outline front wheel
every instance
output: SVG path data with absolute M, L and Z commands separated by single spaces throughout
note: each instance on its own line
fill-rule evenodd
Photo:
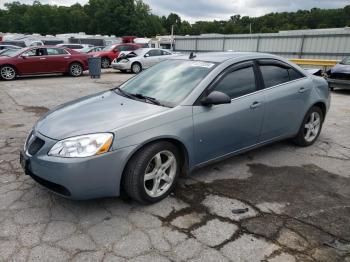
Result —
M 5 65 L 5 66 L 0 67 L 0 76 L 2 80 L 10 81 L 15 79 L 17 75 L 15 68 L 9 65 Z
M 132 73 L 137 74 L 141 72 L 142 71 L 142 67 L 141 64 L 136 62 L 137 63 L 133 63 L 131 69 Z
M 141 203 L 149 204 L 158 202 L 168 196 L 173 189 L 180 172 L 180 161 L 179 152 L 176 146 L 168 142 L 158 142 L 149 145 L 139 151 L 128 163 L 123 175 L 123 187 L 128 196 Z
M 74 77 L 78 77 L 82 75 L 83 73 L 83 68 L 81 64 L 77 63 L 72 63 L 69 68 L 69 74 Z
M 294 139 L 294 142 L 296 145 L 304 147 L 312 145 L 317 139 L 320 134 L 322 128 L 324 117 L 322 110 L 318 107 L 314 105 L 307 113 L 304 119 L 299 131 L 297 135 Z
M 101 67 L 104 69 L 106 69 L 110 67 L 111 62 L 109 58 L 105 57 L 101 59 Z

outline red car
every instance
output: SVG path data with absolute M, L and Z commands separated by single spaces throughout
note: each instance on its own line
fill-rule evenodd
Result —
M 105 48 L 98 52 L 90 53 L 92 56 L 97 57 L 101 57 L 101 66 L 102 68 L 106 68 L 110 67 L 112 61 L 117 58 L 122 51 L 133 51 L 140 48 L 140 45 L 131 43 L 126 43 L 122 44 L 117 44 L 105 47 Z
M 44 74 L 59 73 L 67 73 L 75 77 L 81 76 L 85 70 L 88 70 L 88 55 L 80 53 L 70 49 L 56 46 L 41 46 L 39 47 L 32 47 L 20 49 L 19 51 L 0 57 L 0 78 L 4 80 L 14 80 L 17 76 L 28 75 Z

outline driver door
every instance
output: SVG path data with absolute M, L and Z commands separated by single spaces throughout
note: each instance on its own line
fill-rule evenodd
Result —
M 17 64 L 17 68 L 18 67 L 22 74 L 28 74 L 26 75 L 35 74 L 46 73 L 47 71 L 47 60 L 46 49 L 44 48 L 34 48 L 32 49 L 27 51 L 21 54 L 18 58 L 20 60 Z
M 204 106 L 200 104 L 193 106 L 194 135 L 195 137 L 196 164 L 200 164 L 231 153 L 253 146 L 258 143 L 263 121 L 265 96 L 260 90 L 260 84 L 257 80 L 257 67 L 254 63 L 249 61 L 235 65 L 225 70 L 209 88 L 205 95 L 207 95 L 213 91 L 219 91 L 228 95 L 231 99 L 231 103 L 211 106 Z
M 145 56 L 143 65 L 145 65 L 142 67 L 146 68 L 150 67 L 156 64 L 161 61 L 160 60 L 162 55 L 162 51 L 158 49 L 153 49 L 155 50 L 150 50 Z

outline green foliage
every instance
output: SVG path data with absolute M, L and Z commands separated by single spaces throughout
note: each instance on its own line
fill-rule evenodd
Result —
M 160 17 L 152 14 L 148 5 L 139 0 L 91 0 L 85 5 L 75 4 L 70 7 L 42 4 L 39 0 L 35 0 L 32 5 L 21 4 L 17 1 L 5 4 L 5 8 L 0 10 L 0 32 L 37 33 L 44 34 L 53 34 L 75 32 L 85 32 L 89 34 L 128 35 L 134 35 L 142 37 L 149 37 L 161 34 L 170 34 L 172 25 L 174 28 L 174 33 L 180 35 L 195 35 L 207 33 L 237 34 L 250 32 L 250 25 L 254 33 L 260 33 L 277 32 L 281 30 L 310 29 L 339 27 L 350 26 L 350 5 L 340 9 L 324 9 L 314 8 L 310 10 L 300 10 L 296 12 L 271 13 L 260 17 L 253 17 L 234 15 L 227 21 L 199 21 L 193 24 L 182 20 L 180 16 L 174 13 Z

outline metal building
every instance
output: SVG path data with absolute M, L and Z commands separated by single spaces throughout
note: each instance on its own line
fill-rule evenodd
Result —
M 324 29 L 308 30 L 282 31 L 278 33 L 256 34 L 219 35 L 221 34 L 193 36 L 175 36 L 175 51 L 189 52 L 190 51 L 200 52 L 215 51 L 243 51 L 264 52 L 276 54 L 289 58 L 320 59 L 334 59 L 338 60 L 346 56 L 350 56 L 350 27 L 345 28 Z

